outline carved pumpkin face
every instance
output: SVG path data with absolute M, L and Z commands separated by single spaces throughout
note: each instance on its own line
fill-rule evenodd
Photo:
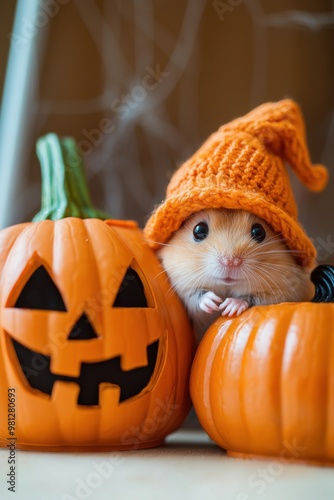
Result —
M 48 220 L 18 225 L 0 232 L 0 308 L 1 314 L 0 345 L 1 415 L 0 439 L 4 445 L 8 435 L 6 422 L 7 388 L 15 387 L 17 416 L 16 427 L 17 444 L 22 448 L 60 449 L 65 448 L 132 448 L 153 446 L 178 427 L 190 408 L 187 385 L 194 346 L 193 338 L 185 312 L 176 297 L 169 294 L 169 285 L 155 256 L 144 242 L 141 231 L 132 222 L 71 218 L 54 221 Z

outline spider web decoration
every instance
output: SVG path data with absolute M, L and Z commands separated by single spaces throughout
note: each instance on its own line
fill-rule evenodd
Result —
M 186 137 L 199 140 L 198 114 L 196 104 L 198 98 L 199 60 L 196 56 L 199 28 L 206 0 L 186 3 L 183 18 L 179 20 L 179 32 L 176 37 L 162 25 L 157 25 L 153 1 L 136 2 L 104 1 L 102 10 L 95 2 L 82 2 L 75 0 L 76 9 L 100 55 L 104 76 L 104 82 L 101 94 L 91 99 L 65 100 L 42 99 L 39 106 L 40 128 L 47 113 L 62 115 L 65 120 L 67 116 L 82 116 L 101 113 L 108 119 L 108 131 L 97 146 L 91 143 L 94 139 L 97 144 L 100 138 L 96 130 L 101 130 L 98 121 L 93 133 L 87 128 L 85 136 L 79 133 L 78 144 L 84 157 L 91 182 L 98 176 L 103 176 L 102 198 L 107 201 L 107 209 L 113 216 L 122 218 L 134 216 L 129 209 L 133 202 L 147 215 L 164 191 L 167 181 L 166 171 L 172 172 L 175 168 L 175 158 L 183 158 L 192 151 L 192 144 Z M 124 42 L 122 29 L 126 23 L 131 26 L 132 38 L 129 53 L 133 52 L 133 64 L 129 62 L 121 48 Z M 177 111 L 178 128 L 169 117 L 168 98 L 178 86 Z M 144 155 L 146 164 L 141 160 Z
M 37 32 L 31 43 L 43 36 L 44 51 L 42 55 L 31 101 L 26 105 L 25 132 L 27 145 L 21 149 L 20 168 L 22 175 L 12 174 L 16 179 L 7 197 L 2 197 L 2 226 L 28 219 L 39 210 L 40 176 L 34 150 L 36 138 L 51 131 L 75 137 L 82 152 L 95 204 L 116 218 L 133 218 L 143 225 L 149 213 L 164 197 L 169 178 L 177 166 L 194 152 L 210 133 L 222 124 L 245 113 L 262 102 L 290 96 L 300 102 L 306 117 L 311 157 L 331 168 L 333 163 L 334 126 L 333 67 L 330 57 L 334 30 L 334 1 L 322 0 L 312 7 L 299 0 L 275 4 L 266 0 L 183 0 L 173 3 L 163 0 L 67 0 L 61 0 L 56 13 Z M 319 200 L 296 185 L 296 198 L 308 230 L 318 235 L 330 233 L 331 222 L 325 218 L 318 218 L 326 197 L 330 201 L 330 189 Z M 3 192 L 6 184 L 0 180 Z

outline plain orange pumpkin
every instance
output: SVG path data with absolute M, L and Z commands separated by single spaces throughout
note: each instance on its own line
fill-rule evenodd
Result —
M 192 400 L 200 423 L 211 438 L 232 456 L 275 456 L 284 461 L 306 461 L 329 464 L 334 464 L 334 304 L 324 303 L 285 303 L 276 305 L 252 307 L 238 318 L 219 318 L 207 331 L 197 351 L 192 368 L 190 386 Z
M 16 447 L 23 449 L 79 450 L 90 449 L 133 449 L 155 446 L 180 425 L 190 409 L 189 375 L 194 349 L 194 338 L 185 311 L 176 296 L 169 295 L 169 285 L 157 259 L 145 242 L 141 231 L 134 222 L 97 219 L 91 206 L 91 218 L 64 216 L 58 220 L 42 220 L 17 225 L 0 231 L 0 446 L 6 446 L 9 439 L 16 438 Z M 44 203 L 43 214 L 54 215 L 59 206 L 60 198 L 54 190 L 49 205 Z M 61 159 L 62 147 L 57 138 L 51 136 L 53 147 Z

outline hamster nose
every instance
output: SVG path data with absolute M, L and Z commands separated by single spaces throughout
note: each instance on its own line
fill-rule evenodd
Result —
M 242 263 L 242 258 L 240 257 L 228 257 L 222 256 L 220 259 L 221 264 L 225 267 L 232 268 L 234 268 L 239 267 Z

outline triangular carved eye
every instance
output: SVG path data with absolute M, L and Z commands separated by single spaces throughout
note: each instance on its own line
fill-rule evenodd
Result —
M 147 300 L 144 291 L 144 287 L 142 282 L 137 272 L 130 267 L 129 267 L 124 277 L 113 305 L 113 307 L 120 307 L 129 308 L 133 307 L 142 308 L 148 307 Z
M 43 310 L 66 311 L 66 307 L 59 291 L 44 266 L 39 266 L 30 277 L 23 288 L 14 306 L 15 308 L 36 309 Z

